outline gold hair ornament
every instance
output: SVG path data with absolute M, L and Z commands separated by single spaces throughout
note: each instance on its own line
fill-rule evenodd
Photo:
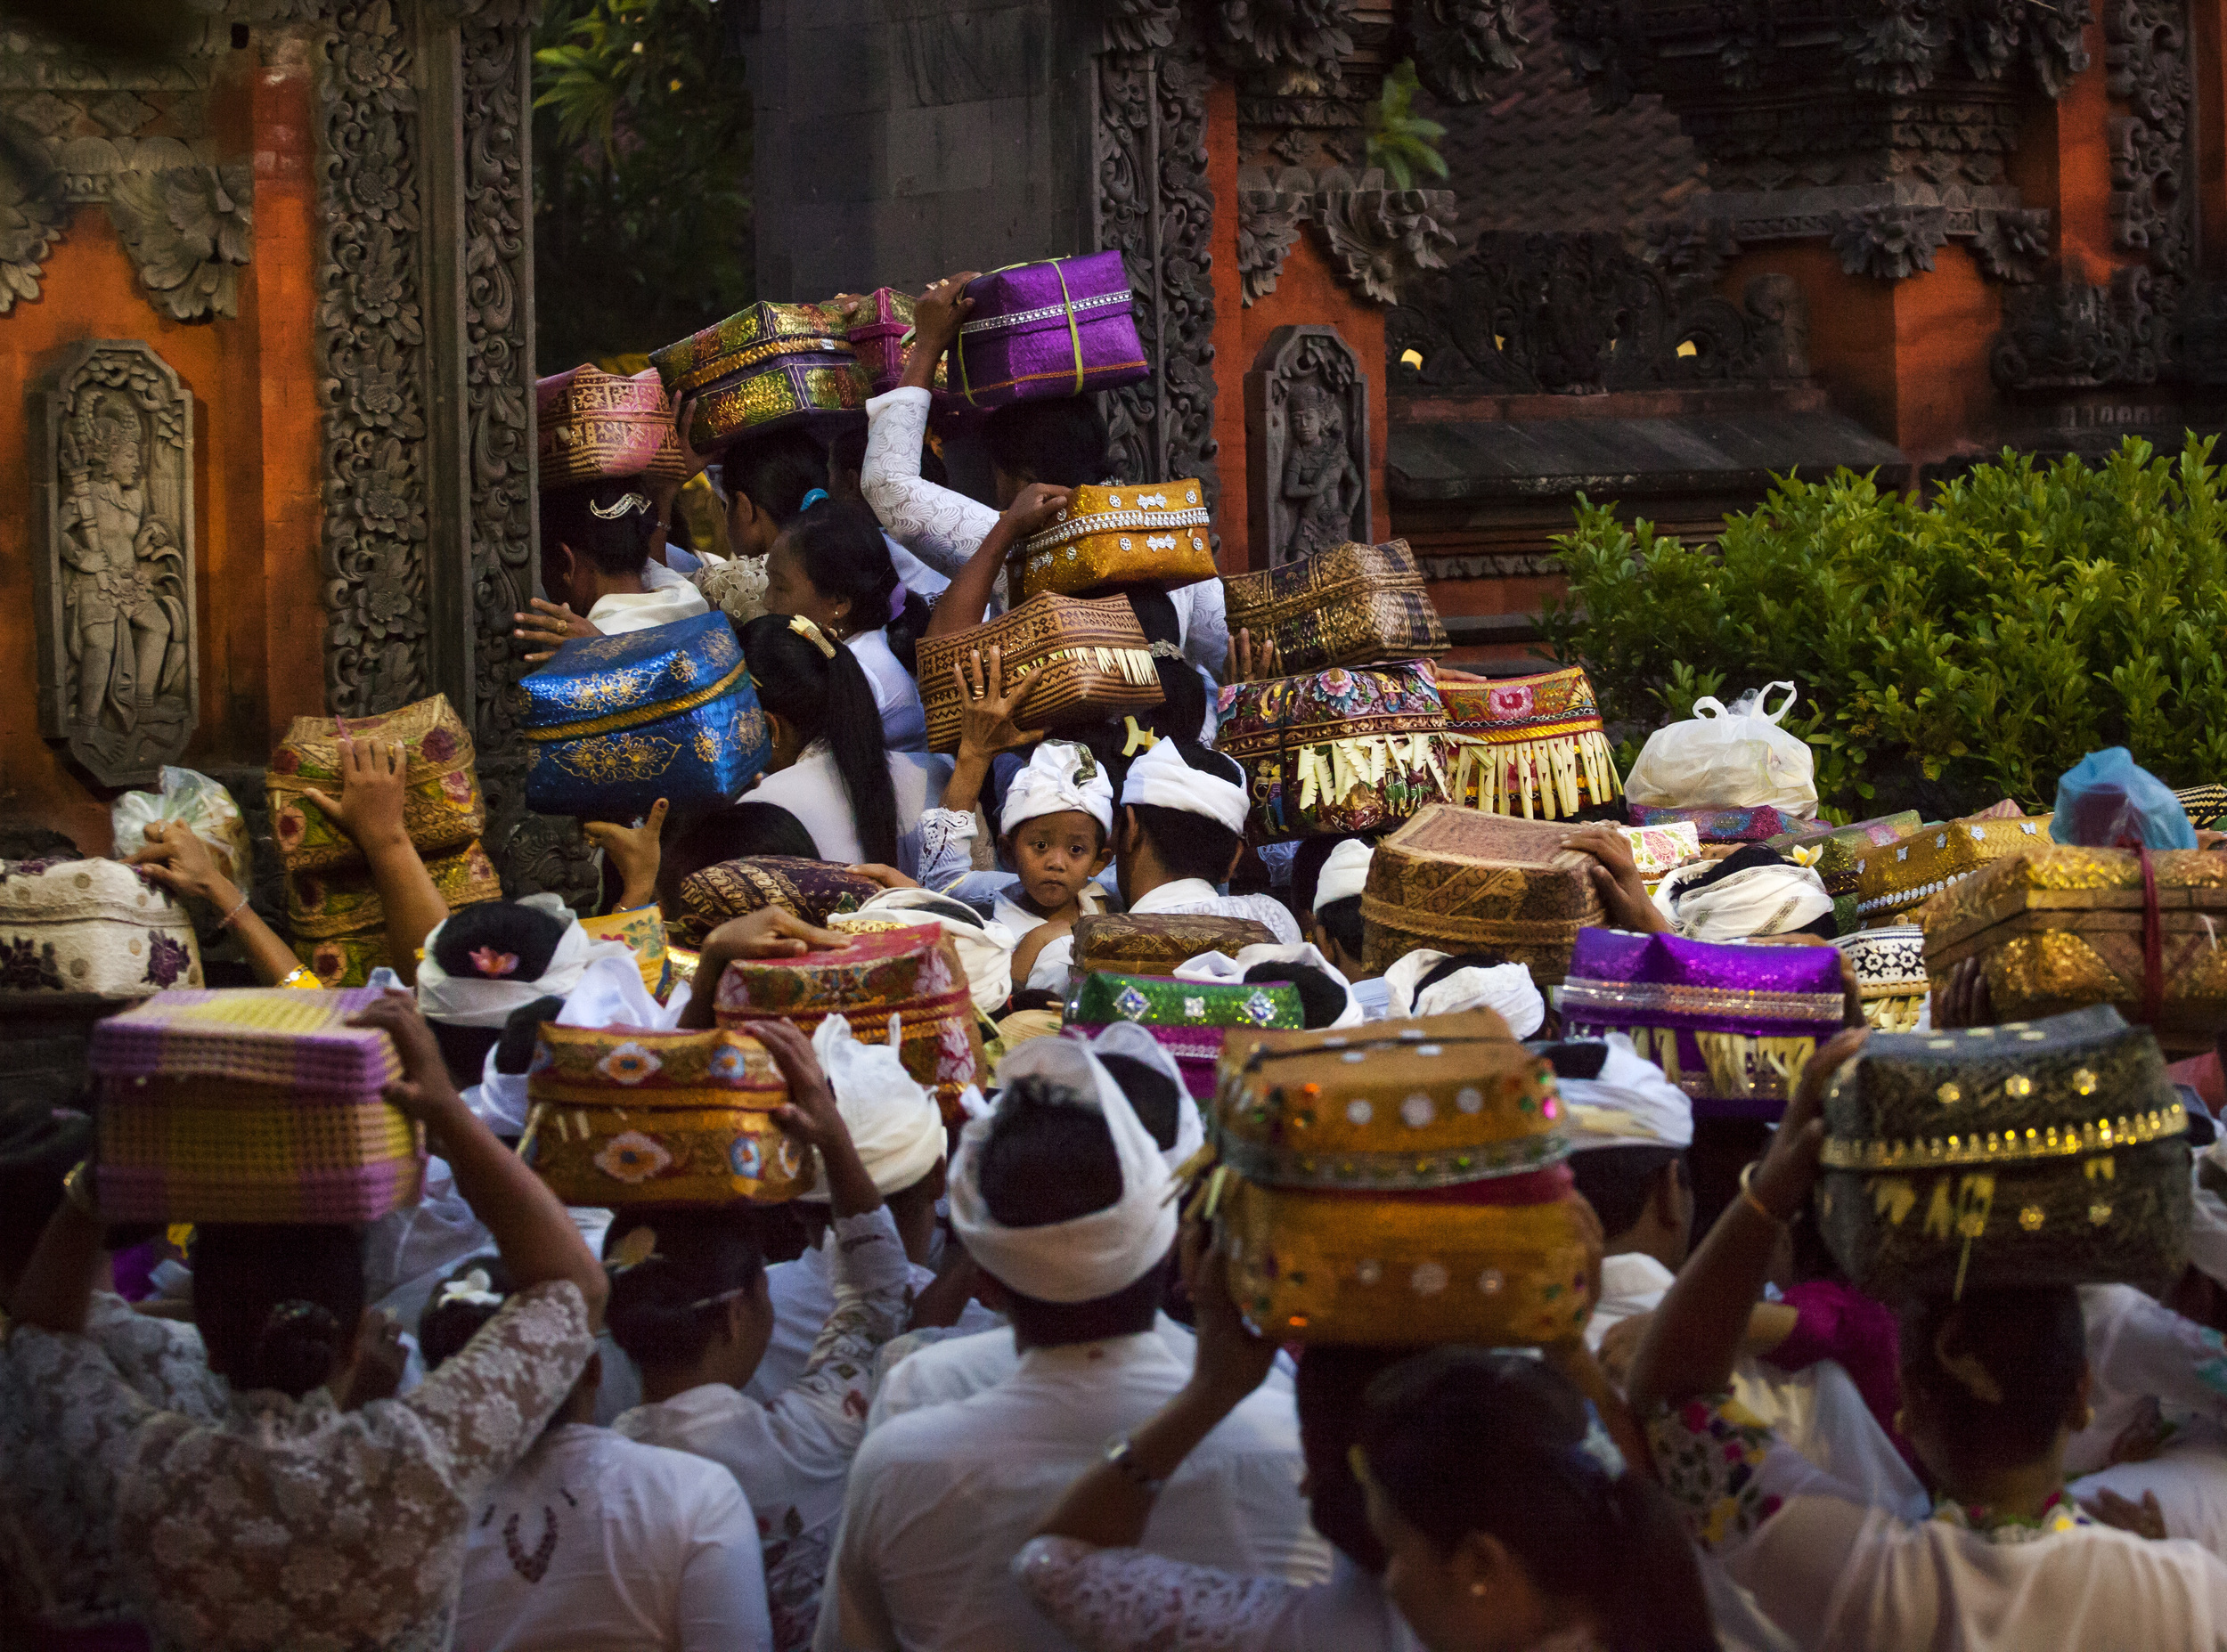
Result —
M 789 618 L 788 626 L 793 632 L 813 643 L 827 659 L 832 660 L 836 655 L 836 645 L 829 640 L 820 627 L 808 616 L 795 615 Z

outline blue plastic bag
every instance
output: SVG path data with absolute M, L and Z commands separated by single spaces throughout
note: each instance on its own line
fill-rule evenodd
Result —
M 2089 754 L 2060 777 L 2051 829 L 2052 840 L 2064 844 L 2100 848 L 2143 846 L 2154 850 L 2196 849 L 2196 835 L 2182 804 L 2160 780 L 2134 763 L 2127 748 L 2116 746 Z

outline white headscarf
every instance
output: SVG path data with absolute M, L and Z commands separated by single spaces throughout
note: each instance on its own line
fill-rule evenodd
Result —
M 1204 1143 L 1204 1127 L 1200 1111 L 1177 1063 L 1162 1045 L 1142 1024 L 1118 1021 L 1108 1024 L 1094 1037 L 1083 1040 L 1079 1033 L 1067 1035 L 1083 1041 L 1095 1056 L 1117 1055 L 1135 1058 L 1154 1069 L 1175 1085 L 1179 1095 L 1177 1131 L 1173 1143 L 1161 1154 L 1171 1172 L 1185 1164 Z
M 632 954 L 620 942 L 615 953 L 600 944 L 552 1021 L 568 1027 L 639 1027 L 657 1030 L 673 1029 L 690 998 L 691 984 L 679 982 L 663 1005 L 649 993 Z M 526 1074 L 501 1072 L 495 1068 L 497 1047 L 490 1047 L 484 1059 L 481 1081 L 461 1094 L 466 1105 L 499 1135 L 516 1136 L 523 1134 L 529 1106 Z
M 870 917 L 901 922 L 918 927 L 937 927 L 952 939 L 976 1009 L 987 1013 L 997 1010 L 1011 995 L 1011 961 L 1017 942 L 1014 932 L 1003 924 L 984 920 L 959 899 L 915 886 L 882 890 L 851 914 L 829 919 L 829 927 L 844 929 L 844 916 Z
M 1607 1054 L 1598 1076 L 1592 1079 L 1562 1078 L 1556 1079 L 1573 1152 L 1631 1145 L 1688 1148 L 1693 1138 L 1693 1105 L 1685 1093 L 1668 1082 L 1660 1066 L 1638 1055 L 1630 1038 L 1620 1031 L 1606 1034 Z
M 1234 957 L 1220 952 L 1203 953 L 1185 961 L 1172 972 L 1177 979 L 1233 984 L 1243 983 L 1247 972 L 1260 964 L 1302 964 L 1322 972 L 1345 992 L 1345 1007 L 1329 1027 L 1342 1029 L 1361 1024 L 1366 1016 L 1347 977 L 1328 961 L 1312 943 L 1286 944 L 1256 943 L 1240 948 Z
M 1335 845 L 1321 867 L 1313 899 L 1313 910 L 1317 913 L 1333 902 L 1362 895 L 1374 853 L 1374 845 L 1361 839 L 1347 839 Z
M 1190 767 L 1184 760 L 1175 739 L 1162 739 L 1129 768 L 1121 799 L 1122 803 L 1170 808 L 1210 818 L 1233 833 L 1243 834 L 1251 804 L 1245 785 Z
M 831 1013 L 815 1030 L 811 1042 L 836 1098 L 836 1106 L 867 1171 L 878 1191 L 888 1196 L 911 1186 L 931 1173 L 945 1153 L 946 1134 L 936 1102 L 905 1070 L 896 1046 L 858 1040 L 844 1015 Z M 823 1202 L 831 1198 L 823 1163 L 813 1188 L 800 1197 Z
M 1114 798 L 1110 779 L 1089 749 L 1078 744 L 1048 740 L 1036 745 L 1028 764 L 1016 776 L 1007 791 L 1000 819 L 1000 831 L 1009 834 L 1025 821 L 1048 814 L 1070 810 L 1087 813 L 1097 821 L 1103 833 L 1111 833 Z
M 1680 936 L 1699 941 L 1727 943 L 1794 932 L 1832 912 L 1833 901 L 1814 868 L 1787 865 L 1755 867 L 1732 874 L 1705 888 L 1680 891 L 1682 887 L 1713 870 L 1713 862 L 1696 862 L 1668 871 L 1656 888 L 1653 902 Z
M 1420 948 L 1406 955 L 1383 972 L 1388 991 L 1389 1019 L 1416 1018 L 1482 1007 L 1498 1012 L 1517 1040 L 1531 1038 L 1544 1023 L 1546 1005 L 1525 964 L 1516 961 L 1492 967 L 1469 966 L 1458 970 L 1416 995 L 1417 983 L 1450 954 Z
M 964 1130 L 950 1184 L 950 1214 L 958 1234 L 977 1263 L 1002 1283 L 1033 1300 L 1073 1305 L 1113 1295 L 1134 1283 L 1165 1257 L 1177 1238 L 1178 1222 L 1167 1165 L 1121 1088 L 1082 1043 L 1064 1038 L 1040 1038 L 1024 1043 L 999 1063 L 997 1084 L 1007 1091 L 990 1114 L 972 1120 Z M 996 1119 L 1011 1103 L 1010 1086 L 1032 1075 L 1073 1090 L 1078 1106 L 1102 1114 L 1121 1168 L 1122 1191 L 1112 1206 L 1068 1221 L 1028 1228 L 1007 1229 L 991 1214 L 979 1188 L 979 1161 Z
M 452 1025 L 486 1029 L 501 1029 L 514 1011 L 543 997 L 567 997 L 580 981 L 591 959 L 603 956 L 633 956 L 623 941 L 593 942 L 559 895 L 546 893 L 526 897 L 515 903 L 564 921 L 567 926 L 541 975 L 534 980 L 452 976 L 436 962 L 435 950 L 447 920 L 428 933 L 418 968 L 416 991 L 418 1007 L 429 1019 Z

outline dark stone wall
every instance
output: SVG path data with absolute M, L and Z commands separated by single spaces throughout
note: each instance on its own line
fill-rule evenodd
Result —
M 808 300 L 890 284 L 916 291 L 943 273 L 1089 249 L 1093 51 L 1098 43 L 1097 8 L 1080 0 L 759 0 L 755 28 L 744 24 L 755 111 L 757 276 L 760 296 L 776 301 Z

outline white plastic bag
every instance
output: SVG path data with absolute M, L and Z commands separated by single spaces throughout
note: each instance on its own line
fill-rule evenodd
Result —
M 1729 710 L 1712 696 L 1695 701 L 1693 720 L 1670 724 L 1652 734 L 1624 781 L 1628 802 L 1639 807 L 1722 809 L 1774 807 L 1789 815 L 1813 817 L 1817 806 L 1814 757 L 1805 742 L 1779 727 L 1798 696 L 1792 682 L 1780 681 L 1744 694 Z M 1765 708 L 1769 693 L 1783 688 L 1787 696 L 1774 712 Z
M 111 810 L 116 856 L 124 859 L 146 845 L 145 826 L 171 820 L 184 823 L 209 848 L 219 869 L 235 887 L 244 891 L 252 886 L 250 838 L 241 812 L 227 788 L 200 772 L 166 765 L 159 772 L 159 792 L 128 791 L 115 800 Z

